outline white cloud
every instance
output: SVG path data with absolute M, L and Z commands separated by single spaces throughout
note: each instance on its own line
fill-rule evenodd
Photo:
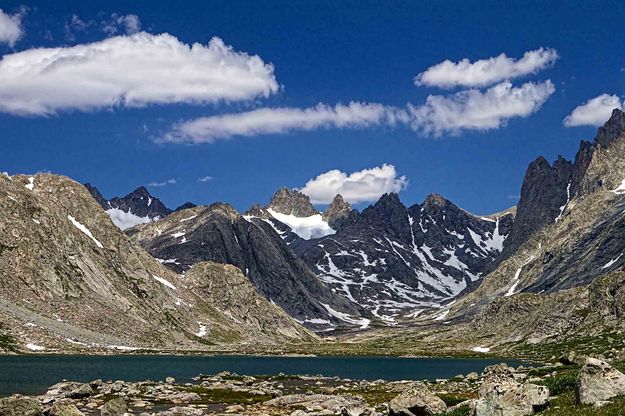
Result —
M 226 101 L 249 100 L 259 96 L 267 97 L 278 90 L 272 65 L 264 63 L 260 57 L 235 51 L 218 38 L 213 38 L 208 45 L 198 44 L 186 45 L 170 34 L 154 35 L 142 32 L 129 36 L 112 37 L 98 42 L 68 47 L 31 49 L 21 52 L 5 55 L 0 62 L 0 111 L 21 115 L 44 115 L 53 114 L 61 110 L 90 110 L 115 106 L 140 107 L 151 104 L 189 103 L 196 104 Z
M 614 108 L 623 109 L 625 104 L 617 95 L 602 94 L 590 99 L 583 104 L 577 107 L 563 120 L 563 124 L 568 127 L 580 126 L 584 125 L 597 126 L 603 125 L 610 117 Z
M 459 92 L 450 96 L 431 95 L 427 98 L 426 103 L 420 106 L 409 106 L 412 128 L 429 135 L 439 136 L 445 133 L 457 134 L 464 130 L 487 130 L 503 127 L 512 117 L 525 117 L 537 111 L 555 90 L 550 80 L 539 83 L 528 82 L 518 87 L 512 87 L 511 83 L 507 81 L 496 85 L 483 92 L 473 89 Z
M 25 9 L 15 14 L 11 15 L 7 14 L 0 8 L 0 43 L 5 43 L 12 47 L 23 35 L 22 19 Z
M 141 23 L 139 18 L 136 14 L 120 15 L 115 13 L 111 15 L 109 20 L 102 22 L 101 26 L 103 32 L 109 35 L 115 35 L 122 31 L 127 34 L 131 35 L 137 33 L 141 30 Z
M 333 170 L 323 173 L 308 181 L 300 191 L 310 197 L 312 204 L 329 204 L 338 193 L 351 203 L 355 203 L 378 200 L 384 193 L 399 192 L 406 188 L 409 180 L 404 176 L 398 176 L 394 165 L 384 164 L 381 166 L 354 172 L 349 174 L 338 170 Z
M 558 57 L 557 51 L 549 48 L 541 48 L 524 53 L 522 58 L 516 60 L 503 54 L 498 56 L 471 62 L 467 59 L 456 62 L 446 60 L 429 68 L 414 79 L 415 85 L 433 86 L 445 88 L 452 88 L 457 86 L 472 87 L 485 87 L 503 81 L 535 73 L 554 64 Z
M 175 179 L 173 178 L 160 182 L 151 182 L 147 185 L 150 187 L 161 187 L 169 185 L 176 184 L 177 183 Z
M 294 108 L 263 108 L 246 112 L 198 118 L 175 125 L 171 131 L 164 136 L 163 141 L 179 143 L 210 143 L 220 139 L 228 139 L 234 136 L 252 136 L 266 134 L 281 134 L 296 131 L 306 131 L 323 128 L 363 128 L 383 124 L 393 125 L 400 121 L 406 122 L 407 115 L 405 111 L 379 104 L 370 103 L 351 102 L 347 105 L 339 104 L 333 107 L 323 104 L 304 109 Z
M 213 180 L 213 177 L 211 176 L 205 176 L 197 179 L 197 182 L 199 182 L 203 183 L 208 182 Z

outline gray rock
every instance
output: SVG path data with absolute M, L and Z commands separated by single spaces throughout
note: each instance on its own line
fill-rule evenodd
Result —
M 81 384 L 81 385 L 71 390 L 68 396 L 71 398 L 77 399 L 82 398 L 88 397 L 94 394 L 95 393 L 92 387 L 88 384 Z
M 101 410 L 101 416 L 121 416 L 127 412 L 127 405 L 125 401 L 121 398 L 115 398 L 105 403 Z
M 71 400 L 66 399 L 62 399 L 55 402 L 51 408 L 49 412 L 49 416 L 85 416 L 84 413 L 79 410 Z
M 578 403 L 585 404 L 594 404 L 598 402 L 605 401 L 618 395 L 625 394 L 625 375 L 612 367 L 604 361 L 593 358 L 587 358 L 579 374 L 576 384 L 576 396 Z
M 424 385 L 418 384 L 408 389 L 390 401 L 389 406 L 389 416 L 428 416 L 440 413 L 445 412 L 447 408 L 446 404 L 438 397 L 431 392 Z
M 530 383 L 520 383 L 517 378 L 513 369 L 504 364 L 499 364 L 494 366 L 487 367 L 484 372 L 484 381 L 479 390 L 479 398 L 475 403 L 475 416 L 519 416 L 532 415 L 536 412 L 548 407 L 549 391 L 547 387 Z
M 15 396 L 12 397 L 0 399 L 0 416 L 42 416 L 42 410 L 41 406 L 37 400 L 27 397 Z

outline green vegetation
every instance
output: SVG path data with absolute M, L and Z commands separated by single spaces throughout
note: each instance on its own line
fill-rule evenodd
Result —
M 540 383 L 548 387 L 550 392 L 550 396 L 554 396 L 573 391 L 575 390 L 575 386 L 578 373 L 578 371 L 567 371 L 552 377 L 546 378 Z
M 447 412 L 439 415 L 441 416 L 443 415 L 448 416 L 469 416 L 471 411 L 470 412 L 470 408 L 468 405 L 464 405 L 450 412 Z M 440 416 L 438 415 L 436 415 L 436 416 Z
M 400 393 L 397 392 L 389 391 L 382 389 L 368 389 L 366 390 L 349 390 L 345 391 L 346 394 L 350 394 L 356 396 L 361 396 L 370 406 L 375 407 L 387 403 L 394 398 Z
M 625 334 L 619 333 L 606 333 L 601 335 L 580 337 L 572 337 L 564 341 L 558 341 L 546 342 L 538 344 L 521 344 L 510 348 L 512 355 L 522 358 L 541 360 L 545 361 L 559 357 L 567 352 L 574 351 L 582 355 L 596 356 L 602 354 L 615 348 L 620 350 L 625 343 Z
M 568 391 L 551 401 L 549 408 L 539 414 L 542 416 L 623 416 L 625 413 L 625 396 L 618 397 L 612 400 L 611 403 L 603 407 L 598 408 L 588 405 L 576 405 L 574 391 Z
M 0 350 L 12 352 L 18 352 L 17 344 L 13 337 L 8 334 L 3 324 L 0 322 Z

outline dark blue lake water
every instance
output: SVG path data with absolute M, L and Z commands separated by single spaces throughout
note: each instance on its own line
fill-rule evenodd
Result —
M 126 355 L 122 356 L 0 356 L 0 396 L 14 393 L 35 394 L 46 392 L 47 387 L 63 379 L 86 382 L 96 379 L 133 381 L 148 380 L 162 380 L 168 376 L 176 377 L 181 383 L 201 374 L 214 374 L 225 370 L 244 375 L 299 374 L 334 376 L 345 378 L 373 380 L 377 379 L 394 380 L 411 380 L 445 378 L 474 371 L 481 372 L 486 366 L 498 363 L 502 360 L 482 359 L 371 357 L 334 356 L 330 357 L 268 357 L 246 356 L 148 356 Z M 509 365 L 517 367 L 522 362 L 514 360 L 505 360 Z

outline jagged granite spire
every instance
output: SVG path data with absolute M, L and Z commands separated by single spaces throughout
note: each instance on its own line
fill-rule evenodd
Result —
M 607 148 L 613 140 L 624 135 L 625 135 L 625 113 L 619 109 L 615 108 L 609 120 L 601 127 L 598 130 L 595 142 L 605 148 Z
M 319 213 L 312 205 L 308 196 L 295 189 L 289 189 L 285 187 L 282 187 L 275 193 L 267 207 L 272 209 L 277 212 L 288 215 L 293 215 L 299 217 L 308 217 Z
M 349 202 L 345 201 L 341 194 L 337 194 L 331 203 L 323 213 L 323 219 L 333 228 L 338 228 L 342 222 L 346 220 L 352 208 Z
M 571 182 L 574 170 L 573 164 L 560 156 L 552 165 L 542 156 L 536 159 L 528 166 L 521 190 L 521 195 L 517 209 L 516 219 L 510 235 L 505 242 L 503 256 L 508 257 L 536 231 L 545 225 L 554 221 L 561 212 L 561 207 L 565 205 L 571 196 Z

